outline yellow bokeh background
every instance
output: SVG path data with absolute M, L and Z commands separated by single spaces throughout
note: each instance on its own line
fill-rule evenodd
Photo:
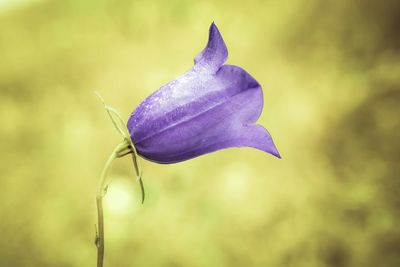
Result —
M 108 104 L 119 110 L 125 120 L 144 98 L 191 67 L 195 56 L 206 44 L 209 26 L 213 20 L 221 31 L 229 51 L 228 63 L 243 67 L 259 81 L 264 91 L 264 111 L 258 122 L 270 131 L 282 156 L 281 160 L 260 151 L 248 148 L 227 149 L 178 164 L 163 165 L 141 160 L 147 196 L 145 203 L 140 205 L 140 192 L 129 157 L 116 160 L 111 173 L 112 183 L 105 198 L 106 249 L 105 266 L 164 266 L 169 267 L 196 266 L 272 266 L 344 266 L 400 266 L 400 110 L 400 1 L 328 1 L 306 0 L 280 1 L 128 1 L 84 0 L 62 1 L 0 1 L 0 200 L 0 267 L 41 266 L 96 266 L 96 249 L 94 242 L 96 215 L 95 197 L 100 173 L 106 159 L 120 139 L 93 91 L 99 91 Z

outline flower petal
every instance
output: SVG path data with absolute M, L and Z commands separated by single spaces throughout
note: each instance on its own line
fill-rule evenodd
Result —
M 227 48 L 221 35 L 219 31 L 214 22 L 210 25 L 209 33 L 209 37 L 208 42 L 206 46 L 203 51 L 196 56 L 194 60 L 195 64 L 194 68 L 199 69 L 215 72 L 219 69 L 220 66 L 224 64 L 228 56 Z
M 128 128 L 133 142 L 139 154 L 150 160 L 161 163 L 173 163 L 182 161 L 224 148 L 247 146 L 257 148 L 280 157 L 270 135 L 262 126 L 254 124 L 262 112 L 263 101 L 262 90 L 258 82 L 240 67 L 229 65 L 222 65 L 225 61 L 227 56 L 226 47 L 216 26 L 212 24 L 210 28 L 210 37 L 206 48 L 196 57 L 194 67 L 190 70 L 175 80 L 162 87 L 143 101 L 132 114 L 128 122 Z

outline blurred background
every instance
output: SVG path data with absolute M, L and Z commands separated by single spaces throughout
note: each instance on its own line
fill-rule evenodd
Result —
M 224 150 L 174 165 L 161 165 L 141 160 L 147 194 L 145 205 L 140 205 L 140 194 L 130 157 L 116 160 L 111 175 L 113 180 L 105 200 L 106 247 L 105 266 L 199 266 L 400 266 L 400 138 L 400 1 L 327 1 L 305 0 L 279 1 L 80 1 L 0 0 L 0 142 L 1 146 L 0 183 L 0 267 L 39 266 L 96 266 L 96 249 L 94 242 L 96 215 L 95 196 L 100 173 L 106 159 L 120 139 L 93 91 L 98 90 L 110 105 L 119 110 L 125 120 L 144 98 L 191 67 L 195 56 L 206 45 L 210 23 L 215 20 L 229 49 L 228 63 L 242 66 L 263 85 L 265 105 L 259 122 L 270 131 L 282 156 L 281 160 L 255 149 L 245 148 Z

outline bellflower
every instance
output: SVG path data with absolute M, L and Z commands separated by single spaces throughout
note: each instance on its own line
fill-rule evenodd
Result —
M 151 161 L 166 164 L 180 162 L 208 153 L 218 150 L 233 147 L 253 147 L 269 153 L 279 158 L 279 154 L 268 131 L 262 126 L 256 123 L 262 111 L 263 105 L 263 93 L 260 85 L 253 77 L 240 67 L 224 64 L 228 55 L 227 48 L 221 35 L 216 25 L 212 23 L 209 30 L 208 43 L 202 52 L 195 57 L 193 67 L 178 78 L 163 86 L 144 100 L 130 116 L 127 126 L 131 139 L 139 155 Z
M 260 85 L 249 73 L 237 66 L 224 64 L 228 55 L 226 46 L 216 25 L 212 23 L 210 27 L 208 43 L 202 52 L 196 56 L 194 66 L 181 76 L 165 85 L 144 100 L 131 115 L 126 127 L 119 113 L 102 100 L 106 110 L 115 127 L 123 137 L 123 141 L 114 150 L 107 160 L 101 175 L 96 197 L 98 224 L 96 231 L 95 243 L 97 247 L 97 266 L 102 267 L 104 256 L 104 233 L 103 198 L 106 194 L 109 182 L 107 178 L 112 162 L 117 158 L 132 154 L 134 166 L 142 191 L 142 204 L 145 197 L 144 186 L 141 178 L 142 174 L 137 161 L 137 154 L 151 161 L 166 164 L 180 162 L 208 153 L 218 150 L 233 147 L 253 147 L 269 153 L 280 158 L 279 154 L 268 131 L 256 122 L 262 112 L 263 102 L 263 93 Z

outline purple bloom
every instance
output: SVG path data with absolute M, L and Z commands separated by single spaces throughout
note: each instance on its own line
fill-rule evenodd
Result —
M 263 94 L 260 84 L 241 67 L 230 65 L 224 65 L 228 55 L 226 46 L 216 25 L 212 23 L 209 30 L 209 37 L 207 45 L 203 51 L 195 57 L 195 64 L 191 69 L 176 79 L 163 86 L 143 101 L 131 115 L 127 124 L 130 135 L 139 155 L 152 161 L 165 164 L 179 162 L 221 149 L 233 147 L 253 147 L 280 157 L 270 135 L 265 128 L 255 123 L 261 114 L 263 105 Z

